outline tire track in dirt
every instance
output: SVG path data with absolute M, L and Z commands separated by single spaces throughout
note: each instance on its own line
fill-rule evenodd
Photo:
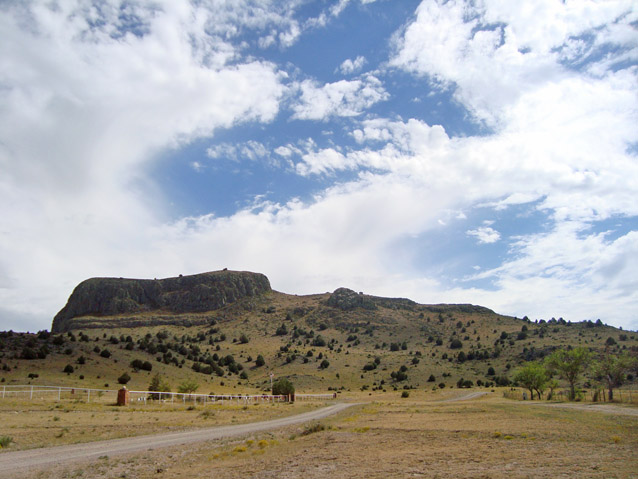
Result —
M 19 477 L 19 472 L 25 472 L 57 465 L 97 459 L 103 456 L 114 456 L 191 443 L 241 436 L 303 423 L 324 418 L 338 413 L 356 404 L 352 403 L 339 403 L 320 409 L 293 416 L 253 423 L 229 426 L 223 426 L 179 432 L 125 438 L 79 444 L 51 447 L 4 453 L 0 454 L 0 477 Z
M 481 391 L 476 391 L 478 392 L 473 392 L 465 395 L 453 398 L 442 400 L 438 402 L 452 402 L 470 400 L 478 398 L 483 396 L 487 394 L 487 392 Z

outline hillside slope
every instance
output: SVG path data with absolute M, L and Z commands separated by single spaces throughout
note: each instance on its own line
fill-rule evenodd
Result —
M 460 380 L 481 386 L 507 385 L 512 372 L 525 361 L 541 359 L 557 348 L 584 346 L 599 354 L 604 350 L 638 352 L 638 335 L 596 322 L 569 323 L 561 318 L 531 320 L 500 315 L 484 307 L 469 305 L 423 305 L 404 298 L 380 298 L 340 288 L 331 293 L 302 296 L 290 295 L 271 290 L 266 276 L 249 273 L 220 272 L 208 274 L 217 292 L 206 297 L 216 309 L 206 310 L 196 302 L 193 290 L 163 288 L 164 299 L 174 294 L 181 298 L 178 308 L 168 299 L 152 303 L 130 293 L 141 283 L 133 283 L 133 289 L 124 289 L 132 302 L 120 293 L 109 296 L 111 302 L 92 301 L 84 290 L 56 316 L 53 334 L 45 331 L 35 334 L 0 333 L 0 379 L 8 384 L 40 383 L 116 387 L 117 378 L 125 372 L 131 376 L 129 389 L 146 389 L 153 374 L 160 373 L 174 388 L 188 378 L 200 383 L 200 392 L 262 391 L 269 389 L 270 375 L 290 377 L 301 391 L 323 390 L 456 387 Z M 132 309 L 118 314 L 106 314 L 107 309 L 124 297 Z M 72 316 L 84 304 L 106 305 L 96 313 Z M 133 279 L 115 283 L 127 285 Z M 183 277 L 182 285 L 193 278 Z

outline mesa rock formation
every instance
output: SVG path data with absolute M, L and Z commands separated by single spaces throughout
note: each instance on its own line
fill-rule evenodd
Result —
M 245 298 L 260 295 L 271 291 L 270 282 L 264 274 L 223 270 L 193 275 L 161 279 L 92 278 L 84 281 L 75 288 L 64 307 L 53 319 L 52 332 L 62 332 L 79 327 L 104 327 L 104 322 L 100 318 L 113 317 L 113 321 L 118 321 L 120 326 L 131 326 L 140 323 L 140 315 L 151 312 L 156 313 L 147 317 L 151 325 L 165 322 L 182 323 L 192 323 L 193 319 L 174 317 L 188 313 L 199 313 L 216 310 Z

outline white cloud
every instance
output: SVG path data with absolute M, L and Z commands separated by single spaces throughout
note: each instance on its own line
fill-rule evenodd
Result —
M 139 31 L 128 31 L 109 3 L 99 10 L 81 3 L 66 2 L 53 9 L 44 4 L 13 4 L 0 10 L 0 28 L 4 35 L 0 47 L 0 172 L 0 215 L 3 219 L 0 235 L 1 302 L 18 318 L 51 317 L 78 281 L 93 275 L 147 274 L 136 256 L 152 242 L 151 232 L 164 220 L 163 199 L 146 178 L 145 169 L 156 153 L 242 121 L 270 121 L 277 115 L 284 88 L 273 64 L 252 60 L 242 62 L 234 45 L 206 32 L 211 20 L 210 11 L 182 2 L 168 2 L 149 8 L 128 5 L 139 18 Z M 100 22 L 88 23 L 96 15 L 102 15 Z M 12 323 L 6 326 L 20 329 L 19 325 Z M 8 314 L 2 320 L 14 321 Z
M 220 159 L 238 162 L 245 160 L 255 161 L 269 158 L 270 152 L 268 148 L 263 144 L 254 140 L 250 140 L 244 143 L 238 144 L 222 143 L 209 147 L 206 152 L 208 157 L 214 159 Z
M 343 74 L 351 74 L 360 71 L 363 66 L 366 62 L 365 57 L 361 56 L 357 56 L 354 60 L 350 59 L 346 59 L 340 66 L 339 69 Z
M 474 236 L 480 244 L 487 244 L 494 243 L 500 240 L 500 233 L 492 228 L 488 226 L 483 226 L 476 229 L 466 231 L 466 234 L 470 236 Z
M 564 55 L 579 48 L 571 37 L 586 33 L 596 35 L 594 28 L 609 25 L 620 17 L 618 24 L 628 27 L 638 16 L 630 1 L 597 2 L 586 0 L 579 2 L 557 2 L 546 0 L 535 2 L 504 2 L 487 0 L 470 3 L 459 0 L 444 2 L 437 0 L 424 0 L 417 9 L 416 20 L 407 26 L 403 36 L 396 38 L 396 54 L 390 64 L 421 75 L 427 75 L 440 85 L 455 88 L 455 96 L 480 120 L 494 126 L 503 125 L 503 112 L 528 92 L 536 90 L 539 85 L 559 82 L 571 75 L 559 65 L 560 54 L 556 51 L 565 46 Z M 615 41 L 622 41 L 622 37 L 616 37 Z
M 311 80 L 305 80 L 298 85 L 301 95 L 297 103 L 293 104 L 294 118 L 309 120 L 327 120 L 331 117 L 336 116 L 350 117 L 360 115 L 364 110 L 381 101 L 387 99 L 388 95 L 381 83 L 377 78 L 371 75 L 367 75 L 363 79 L 348 81 L 344 80 L 319 86 Z
M 156 154 L 243 121 L 268 122 L 275 118 L 285 91 L 284 77 L 272 63 L 243 58 L 244 45 L 233 43 L 248 29 L 258 30 L 262 46 L 290 44 L 310 25 L 293 19 L 297 3 L 256 1 L 233 4 L 224 1 L 197 8 L 186 2 L 158 3 L 160 9 L 139 9 L 141 32 L 125 32 L 115 12 L 107 11 L 103 28 L 91 29 L 86 18 L 99 13 L 80 9 L 52 11 L 45 5 L 7 7 L 0 14 L 0 85 L 0 252 L 0 299 L 3 328 L 44 328 L 78 282 L 93 275 L 160 277 L 226 267 L 264 272 L 279 291 L 304 294 L 346 286 L 374 294 L 409 297 L 422 302 L 475 302 L 506 313 L 539 317 L 562 316 L 574 320 L 599 317 L 636 329 L 636 232 L 601 234 L 587 228 L 598 220 L 638 215 L 635 197 L 638 164 L 626 146 L 638 142 L 635 68 L 608 68 L 633 49 L 608 56 L 582 71 L 571 71 L 559 63 L 591 48 L 569 38 L 594 27 L 595 41 L 634 42 L 629 25 L 635 15 L 610 23 L 628 2 L 534 2 L 535 16 L 519 13 L 529 2 L 477 2 L 473 4 L 424 2 L 402 35 L 392 64 L 454 89 L 456 97 L 477 117 L 495 126 L 494 132 L 477 137 L 451 137 L 443 127 L 414 119 L 364 118 L 349 130 L 354 146 L 318 147 L 312 138 L 302 141 L 283 139 L 274 152 L 286 160 L 298 159 L 294 171 L 306 177 L 329 176 L 344 171 L 356 172 L 356 179 L 331 186 L 305 201 L 294 199 L 278 204 L 261 201 L 228 217 L 203 216 L 173 220 L 166 217 L 164 199 L 145 174 Z M 417 237 L 465 217 L 478 205 L 501 210 L 533 201 L 546 216 L 550 231 L 511 238 L 508 258 L 497 268 L 481 268 L 471 279 L 493 280 L 496 291 L 444 285 L 433 272 L 401 267 L 416 252 L 395 247 L 404 239 Z M 298 103 L 292 106 L 296 119 L 354 118 L 390 96 L 376 76 L 366 77 L 323 85 L 301 82 Z M 210 158 L 266 158 L 269 146 L 254 141 L 241 144 L 222 142 L 210 147 Z M 487 224 L 467 233 L 481 240 L 493 240 L 499 233 Z M 580 14 L 580 5 L 593 9 L 594 15 Z M 333 11 L 338 15 L 348 3 L 340 1 Z M 483 24 L 500 25 L 490 31 Z

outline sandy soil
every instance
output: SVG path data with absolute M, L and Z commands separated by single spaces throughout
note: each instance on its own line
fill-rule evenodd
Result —
M 16 477 L 28 470 L 39 469 L 70 463 L 76 461 L 85 461 L 107 456 L 109 457 L 160 448 L 164 448 L 198 442 L 241 436 L 321 419 L 344 410 L 353 404 L 339 403 L 317 410 L 293 416 L 254 423 L 210 428 L 156 435 L 135 437 L 120 439 L 54 447 L 27 450 L 0 454 L 0 477 Z
M 626 408 L 607 409 L 605 414 L 592 413 L 592 408 L 528 407 L 529 402 L 507 400 L 495 392 L 473 397 L 473 392 L 450 391 L 445 399 L 458 399 L 454 401 L 442 401 L 422 392 L 412 391 L 409 398 L 400 398 L 399 393 L 357 397 L 358 402 L 368 401 L 321 420 L 320 427 L 312 428 L 306 423 L 230 438 L 183 444 L 112 457 L 104 455 L 90 462 L 53 466 L 45 470 L 20 474 L 21 479 L 69 478 L 96 479 L 124 478 L 129 479 L 232 479 L 238 477 L 260 479 L 389 478 L 531 478 L 538 479 L 571 478 L 635 478 L 638 470 L 638 416 L 624 414 Z

